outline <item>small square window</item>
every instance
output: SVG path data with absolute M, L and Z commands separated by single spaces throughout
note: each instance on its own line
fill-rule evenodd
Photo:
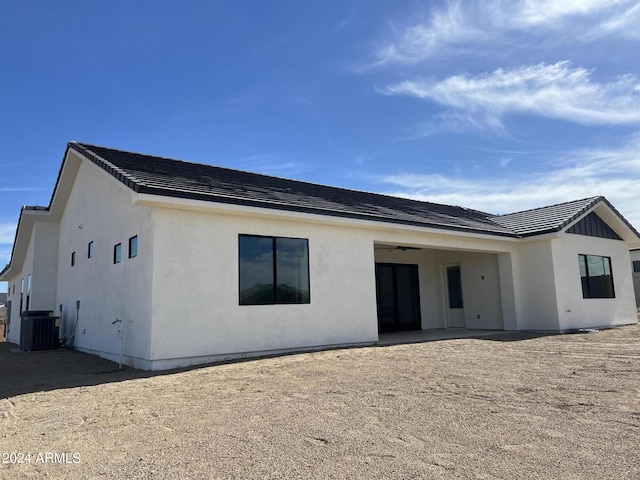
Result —
M 636 260 L 638 261 L 633 261 L 633 272 L 636 273 L 640 273 L 640 260 Z
M 92 258 L 94 255 L 94 242 L 92 241 L 88 243 L 87 256 L 88 258 Z
M 138 236 L 134 236 L 129 239 L 129 251 L 128 256 L 129 258 L 133 258 L 137 256 L 138 244 Z
M 116 264 L 121 262 L 121 253 L 122 247 L 120 243 L 114 246 L 113 257 L 113 263 Z
M 71 266 L 74 267 L 75 265 L 75 252 L 72 252 L 71 257 Z

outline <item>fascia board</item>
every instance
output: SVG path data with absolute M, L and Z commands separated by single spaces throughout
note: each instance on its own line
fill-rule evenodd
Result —
M 66 206 L 66 204 L 83 158 L 80 154 L 71 149 L 67 148 L 58 176 L 51 199 L 49 207 L 52 221 L 59 221 Z
M 521 239 L 514 237 L 488 234 L 461 229 L 432 227 L 354 218 L 344 216 L 336 216 L 267 208 L 189 199 L 142 193 L 135 193 L 132 199 L 133 204 L 143 205 L 147 206 L 185 210 L 249 216 L 257 216 L 268 218 L 303 220 L 311 223 L 372 229 L 377 230 L 422 232 L 426 234 L 439 235 L 449 235 L 480 239 L 497 240 L 515 243 Z
M 2 271 L 2 275 L 0 281 L 5 281 L 9 276 L 18 272 L 22 269 L 31 238 L 34 226 L 37 221 L 49 221 L 49 211 L 45 210 L 30 210 L 23 206 L 18 223 L 10 262 L 6 268 Z

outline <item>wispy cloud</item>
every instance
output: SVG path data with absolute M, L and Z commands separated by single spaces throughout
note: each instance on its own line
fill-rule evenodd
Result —
M 13 244 L 16 228 L 16 224 L 7 222 L 0 222 L 0 245 L 7 244 Z
M 376 49 L 375 58 L 372 66 L 380 66 L 392 63 L 415 63 L 426 59 L 449 48 L 463 45 L 467 43 L 475 42 L 488 35 L 483 29 L 467 21 L 468 11 L 463 8 L 461 1 L 450 2 L 447 8 L 442 10 L 434 9 L 428 22 L 400 27 L 392 24 L 390 27 L 392 40 L 379 43 Z
M 239 168 L 248 171 L 257 172 L 268 175 L 279 176 L 294 176 L 300 173 L 306 169 L 305 164 L 292 159 L 291 155 L 284 153 L 258 153 L 238 159 L 234 162 L 234 168 Z
M 553 64 L 542 64 L 505 69 L 499 68 L 492 72 L 479 75 L 455 75 L 440 81 L 430 80 L 404 81 L 387 87 L 381 92 L 390 95 L 406 95 L 438 103 L 450 108 L 450 112 L 445 113 L 442 119 L 448 123 L 448 127 L 456 126 L 453 121 L 475 128 L 501 128 L 504 115 L 511 113 L 525 113 L 588 125 L 599 124 L 629 124 L 640 123 L 640 81 L 632 74 L 620 76 L 609 83 L 599 83 L 592 80 L 592 72 L 583 68 L 573 68 L 567 60 Z
M 510 172 L 501 178 L 499 171 L 494 171 L 492 177 L 450 176 L 439 174 L 419 174 L 405 173 L 382 176 L 377 180 L 391 188 L 384 193 L 433 202 L 460 205 L 492 213 L 507 213 L 597 195 L 605 195 L 636 228 L 640 228 L 640 191 L 637 178 L 640 173 L 640 134 L 631 137 L 620 148 L 582 149 L 559 155 L 552 160 L 560 166 L 554 170 L 516 174 Z
M 591 41 L 604 36 L 616 36 L 640 39 L 640 31 L 637 27 L 640 16 L 640 4 L 635 0 L 516 0 L 509 2 L 498 0 L 484 0 L 470 1 L 452 0 L 445 2 L 444 7 L 432 9 L 426 20 L 403 25 L 391 24 L 387 38 L 380 42 L 375 49 L 371 66 L 381 66 L 391 64 L 410 64 L 420 62 L 437 55 L 457 51 L 481 49 L 484 43 L 506 37 L 516 32 L 547 39 L 548 31 L 555 30 L 564 38 L 570 38 L 576 41 Z
M 34 191 L 39 189 L 28 187 L 0 187 L 0 192 L 21 192 Z

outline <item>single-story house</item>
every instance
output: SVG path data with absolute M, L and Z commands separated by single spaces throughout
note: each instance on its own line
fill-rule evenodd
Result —
M 10 262 L 0 274 L 0 280 L 8 282 L 9 320 L 8 341 L 19 343 L 21 311 L 50 310 L 61 317 L 60 338 L 77 349 L 145 369 L 160 369 L 273 352 L 375 342 L 381 333 L 398 330 L 455 328 L 553 332 L 637 323 L 629 250 L 640 247 L 640 235 L 604 197 L 594 197 L 507 215 L 493 215 L 470 209 L 326 186 L 70 142 L 67 147 L 49 206 L 22 208 Z

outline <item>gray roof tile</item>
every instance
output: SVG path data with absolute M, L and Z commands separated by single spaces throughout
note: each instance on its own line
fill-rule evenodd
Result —
M 309 183 L 207 165 L 199 164 L 71 142 L 69 146 L 106 170 L 137 192 L 285 210 L 439 228 L 450 229 L 515 237 L 514 232 L 492 221 L 489 214 L 461 207 L 438 204 Z
M 208 165 L 187 162 L 74 142 L 69 142 L 68 147 L 80 153 L 136 192 L 166 196 L 342 217 L 470 232 L 518 238 L 559 231 L 602 201 L 615 211 L 612 205 L 603 197 L 593 197 L 505 215 L 494 215 L 470 209 L 309 183 Z M 616 211 L 622 220 L 637 234 L 631 225 Z
M 516 233 L 521 236 L 528 236 L 554 232 L 559 230 L 566 226 L 604 198 L 597 196 L 584 199 L 519 212 L 502 215 L 492 216 L 491 220 L 500 225 Z

